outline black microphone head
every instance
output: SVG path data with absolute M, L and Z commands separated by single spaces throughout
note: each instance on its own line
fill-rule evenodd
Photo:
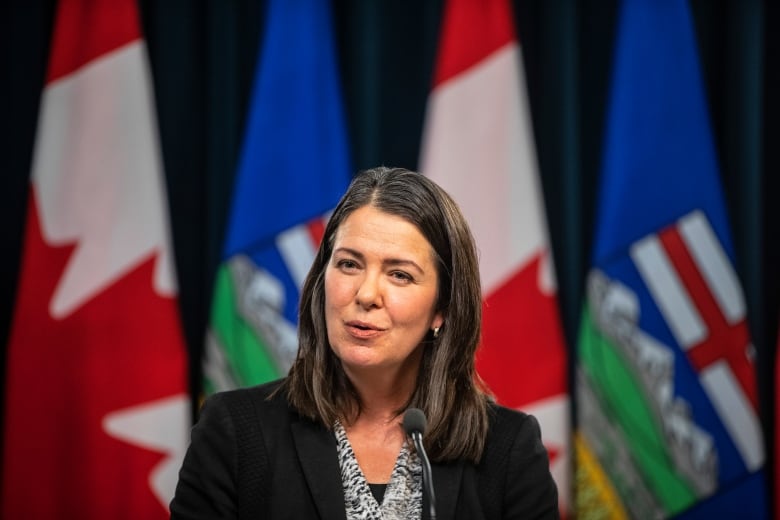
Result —
M 427 422 L 425 414 L 420 409 L 414 408 L 408 408 L 404 414 L 403 421 L 403 427 L 406 433 L 411 436 L 413 432 L 419 432 L 420 434 L 424 434 L 426 428 Z

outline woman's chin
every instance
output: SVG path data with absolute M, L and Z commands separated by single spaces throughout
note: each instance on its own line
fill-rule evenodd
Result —
M 351 356 L 342 358 L 342 364 L 348 372 L 357 370 L 364 371 L 387 370 L 388 365 L 376 359 L 372 356 Z

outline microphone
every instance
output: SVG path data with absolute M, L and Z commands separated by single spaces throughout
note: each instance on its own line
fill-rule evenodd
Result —
M 431 465 L 422 442 L 422 436 L 425 431 L 427 422 L 425 414 L 420 409 L 414 408 L 408 408 L 404 414 L 403 419 L 403 427 L 407 435 L 411 437 L 415 445 L 416 450 L 421 460 L 423 472 L 423 488 L 429 503 L 429 514 L 430 520 L 436 520 L 436 514 L 434 490 L 431 472 Z

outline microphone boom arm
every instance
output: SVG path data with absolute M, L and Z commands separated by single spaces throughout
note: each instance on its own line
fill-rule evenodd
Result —
M 429 516 L 430 520 L 436 520 L 436 505 L 432 475 L 431 465 L 423 444 L 422 437 L 426 427 L 426 419 L 424 414 L 421 410 L 414 408 L 410 408 L 404 413 L 403 425 L 405 432 L 411 437 L 414 444 L 422 465 L 423 475 L 423 486 L 424 494 L 427 495 L 429 503 Z

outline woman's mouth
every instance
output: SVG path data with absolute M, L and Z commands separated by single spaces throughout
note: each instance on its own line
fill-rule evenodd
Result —
M 352 336 L 359 338 L 370 338 L 382 332 L 382 329 L 373 325 L 372 324 L 358 321 L 350 321 L 345 324 L 348 331 Z

